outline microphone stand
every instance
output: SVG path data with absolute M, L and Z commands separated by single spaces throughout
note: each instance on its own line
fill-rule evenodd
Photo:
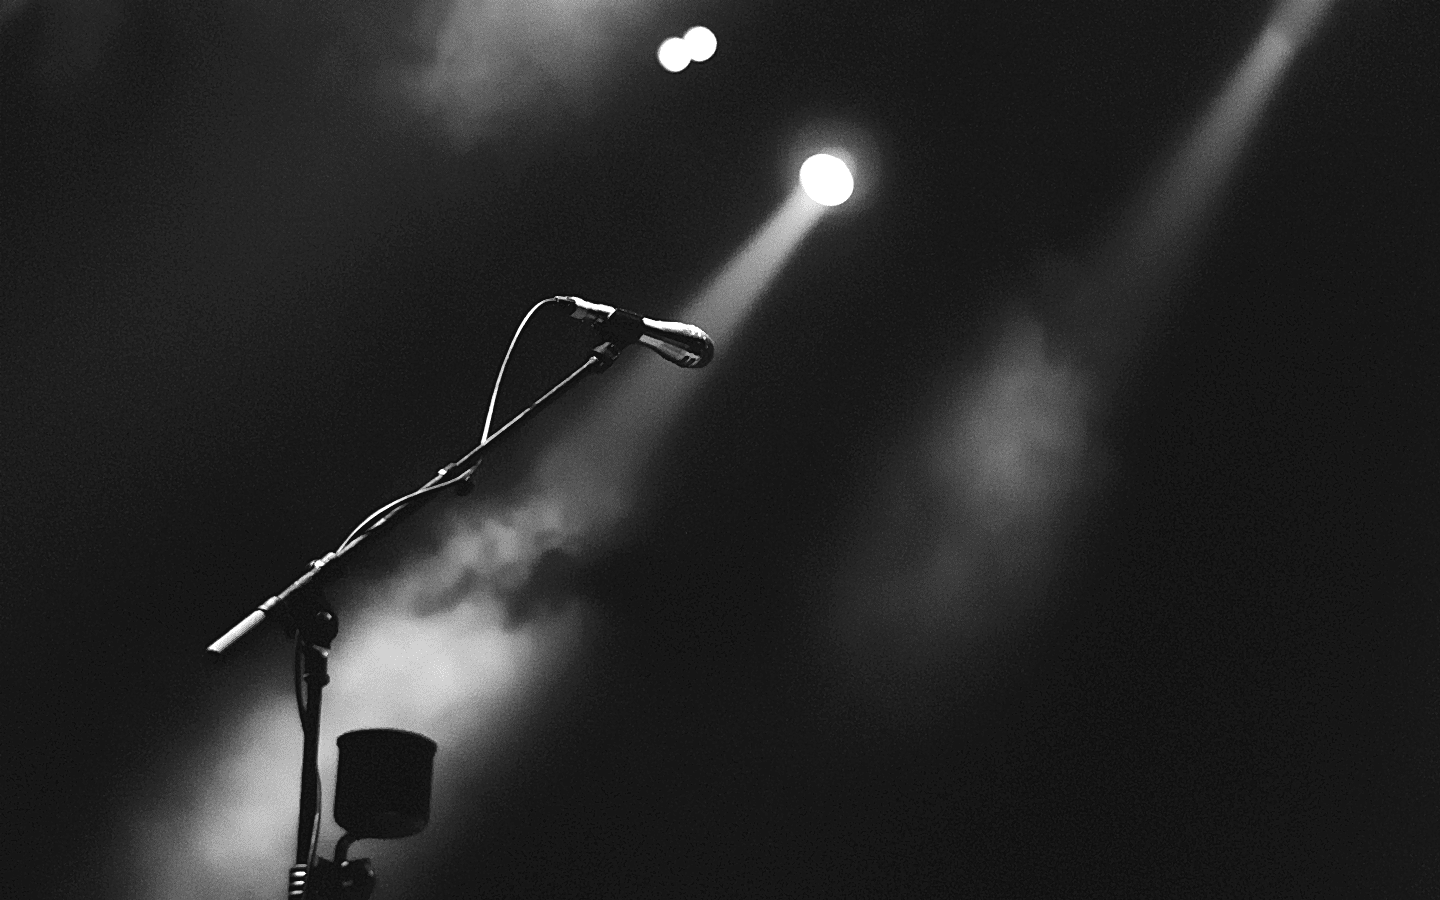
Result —
M 487 447 L 548 405 L 586 375 L 607 370 L 628 342 L 613 334 L 610 339 L 595 347 L 587 361 L 462 457 L 443 468 L 421 488 L 386 505 L 373 523 L 365 524 L 339 548 L 312 562 L 309 569 L 280 593 L 268 599 L 206 649 L 217 660 L 270 617 L 279 616 L 288 634 L 297 635 L 297 674 L 304 687 L 301 721 L 303 736 L 301 786 L 294 866 L 290 868 L 287 886 L 289 900 L 318 900 L 325 888 L 310 877 L 315 872 L 320 817 L 318 755 L 322 690 L 329 680 L 327 663 L 331 644 L 338 633 L 338 618 L 310 591 L 301 590 L 315 582 L 330 566 L 403 512 L 413 511 L 451 483 L 465 493 Z

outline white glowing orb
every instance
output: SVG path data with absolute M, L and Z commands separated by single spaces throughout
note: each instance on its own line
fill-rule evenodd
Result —
M 853 194 L 854 180 L 849 169 L 843 161 L 836 157 L 828 154 L 817 154 L 806 160 L 800 170 L 799 176 L 800 182 L 807 195 L 816 202 L 826 206 L 836 206 L 846 201 Z
M 718 46 L 717 38 L 711 30 L 703 26 L 696 26 L 685 32 L 683 39 L 691 59 L 696 62 L 704 62 L 713 56 Z
M 687 67 L 691 61 L 691 50 L 683 39 L 676 37 L 671 37 L 662 42 L 657 51 L 657 57 L 663 68 L 672 73 L 681 71 Z

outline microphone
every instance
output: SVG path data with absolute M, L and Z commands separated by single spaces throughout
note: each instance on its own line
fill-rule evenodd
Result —
M 650 348 L 665 358 L 683 367 L 698 368 L 707 365 L 714 356 L 714 343 L 707 334 L 695 326 L 683 323 L 653 320 L 629 311 L 586 301 L 580 298 L 562 296 L 555 299 L 572 307 L 571 317 L 588 321 L 593 324 L 608 338 L 623 344 L 638 342 Z

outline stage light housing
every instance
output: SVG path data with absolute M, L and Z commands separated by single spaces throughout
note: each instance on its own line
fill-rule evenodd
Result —
M 854 178 L 845 162 L 833 155 L 824 153 L 810 156 L 800 168 L 799 179 L 806 194 L 814 201 L 825 206 L 837 206 L 845 202 L 854 191 Z
M 711 58 L 717 50 L 718 41 L 713 31 L 703 26 L 694 26 L 684 33 L 683 40 L 691 59 L 696 62 L 703 62 Z
M 662 67 L 668 71 L 674 73 L 680 72 L 688 66 L 691 61 L 691 52 L 684 39 L 677 37 L 671 37 L 662 42 L 657 51 L 657 57 Z

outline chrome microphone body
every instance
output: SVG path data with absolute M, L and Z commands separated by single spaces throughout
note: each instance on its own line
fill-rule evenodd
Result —
M 571 317 L 592 322 L 606 337 L 625 343 L 633 342 L 643 344 L 677 365 L 689 368 L 704 367 L 714 356 L 714 344 L 710 337 L 698 327 L 684 323 L 654 320 L 626 310 L 587 301 L 577 297 L 560 296 L 555 299 L 572 307 Z

